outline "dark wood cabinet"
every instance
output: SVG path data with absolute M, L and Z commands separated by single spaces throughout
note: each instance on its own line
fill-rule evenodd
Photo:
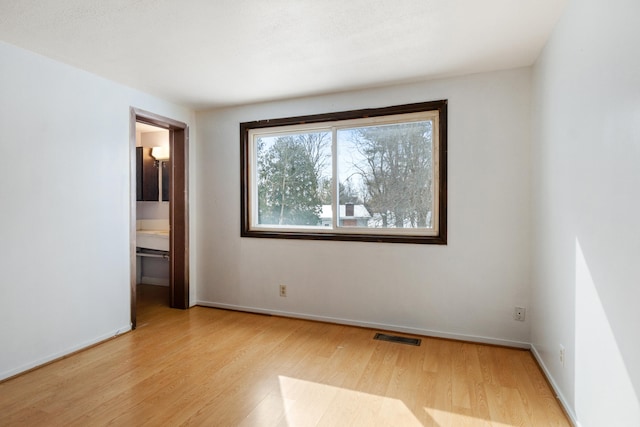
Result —
M 142 192 L 143 188 L 143 156 L 142 147 L 137 147 L 136 150 L 136 201 L 143 201 L 143 196 Z
M 162 180 L 162 201 L 169 201 L 169 194 L 170 190 L 169 179 L 169 175 L 171 165 L 170 161 L 161 162 L 162 170 L 161 174 Z
M 151 148 L 141 147 L 136 147 L 136 176 L 137 180 L 136 187 L 137 192 L 136 197 L 136 201 L 159 201 L 159 178 L 161 169 L 162 185 L 162 201 L 169 201 L 169 174 L 170 162 L 167 161 L 161 162 L 156 161 L 151 155 Z

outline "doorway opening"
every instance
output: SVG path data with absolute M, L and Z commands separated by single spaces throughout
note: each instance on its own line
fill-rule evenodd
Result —
M 169 295 L 169 305 L 173 308 L 186 309 L 189 305 L 188 196 L 188 129 L 187 124 L 132 107 L 130 111 L 131 195 L 131 234 L 130 245 L 131 267 L 131 328 L 136 329 L 137 299 L 137 290 L 139 282 L 155 285 L 168 285 Z M 147 270 L 155 271 L 155 276 L 143 276 L 143 263 L 157 262 Z M 138 202 L 143 202 L 139 207 L 146 212 L 140 218 L 138 214 Z M 163 262 L 168 264 L 168 274 L 163 273 Z

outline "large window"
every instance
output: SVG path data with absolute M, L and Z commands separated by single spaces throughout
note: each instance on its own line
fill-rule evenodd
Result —
M 446 100 L 392 107 L 240 123 L 242 175 L 241 192 L 242 237 L 259 237 L 375 241 L 409 243 L 446 244 L 446 136 L 447 104 Z

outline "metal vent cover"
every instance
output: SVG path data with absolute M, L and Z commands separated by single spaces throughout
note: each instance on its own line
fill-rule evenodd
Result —
M 380 333 L 376 333 L 373 340 L 379 340 L 398 343 L 417 346 L 421 346 L 421 339 L 404 337 L 400 336 L 386 334 Z

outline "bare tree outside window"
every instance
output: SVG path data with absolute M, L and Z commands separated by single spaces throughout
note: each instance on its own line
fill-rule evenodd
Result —
M 430 120 L 411 123 L 363 127 L 338 131 L 338 145 L 339 153 L 344 151 L 349 159 L 339 173 L 342 182 L 344 176 L 345 184 L 351 185 L 354 180 L 360 183 L 360 198 L 373 218 L 367 226 L 378 228 L 430 228 L 432 224 L 433 202 L 433 171 L 432 150 L 433 124 Z

